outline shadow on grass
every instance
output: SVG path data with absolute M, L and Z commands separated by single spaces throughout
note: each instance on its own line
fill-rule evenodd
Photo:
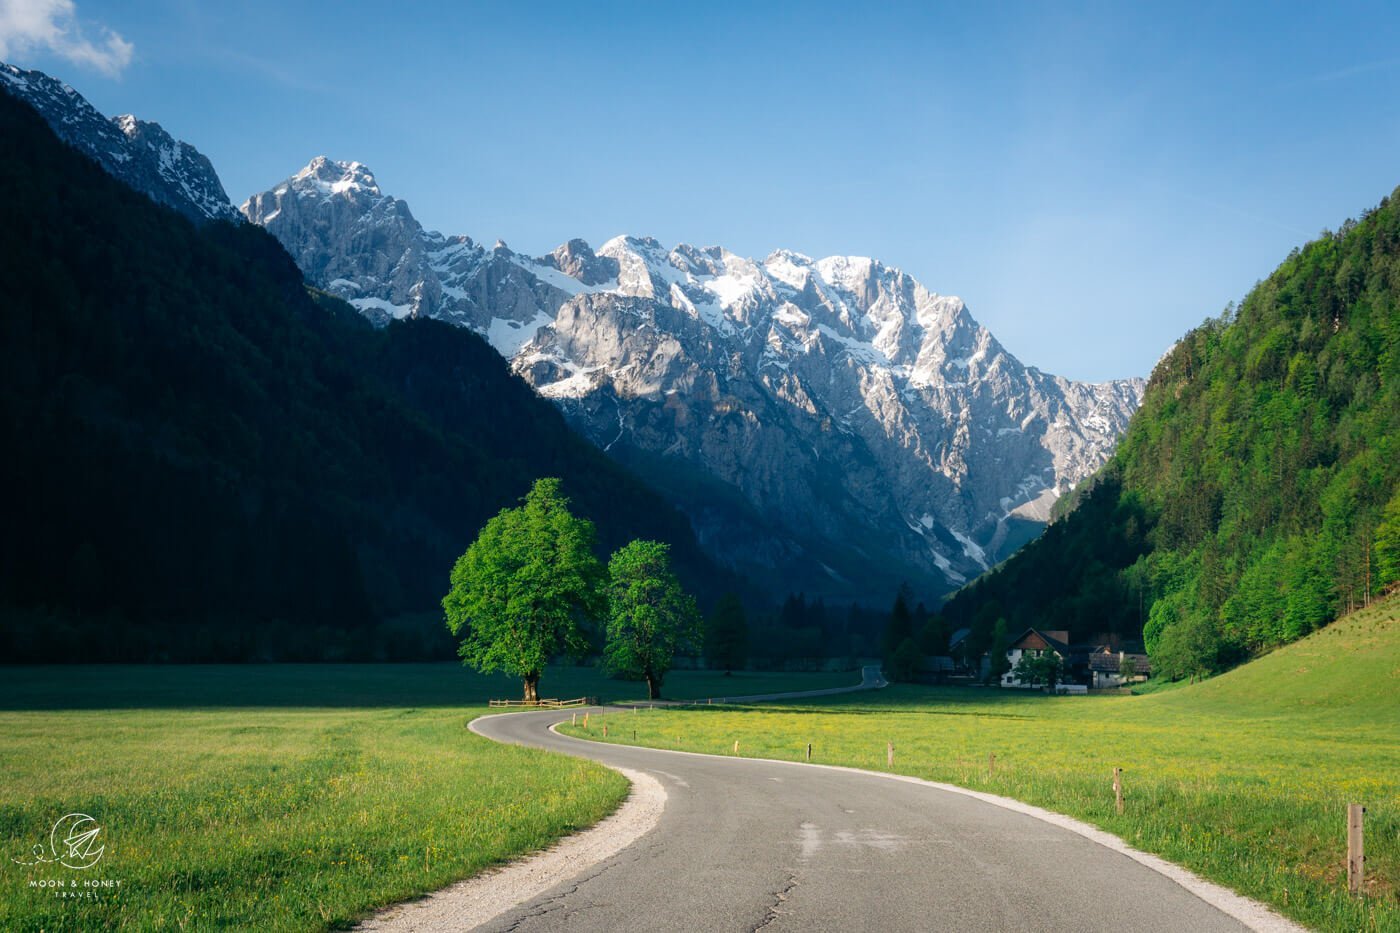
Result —
M 396 708 L 482 707 L 491 699 L 518 699 L 522 694 L 521 680 L 501 675 L 480 675 L 454 662 L 435 663 L 184 665 L 78 665 L 0 666 L 0 711 L 37 711 L 204 708 Z M 540 679 L 540 697 L 564 699 L 593 696 L 604 702 L 643 701 L 647 688 L 640 682 L 614 679 L 597 667 L 550 666 Z M 759 693 L 771 688 L 800 690 L 810 688 L 793 675 L 745 672 L 723 682 L 737 693 Z M 667 685 L 684 699 L 711 692 L 718 676 L 711 672 L 674 671 Z
M 0 667 L 0 710 L 96 710 L 158 708 L 301 708 L 449 707 L 482 706 L 492 698 L 519 698 L 522 691 L 519 679 L 475 674 L 456 663 L 408 664 L 116 665 L 26 666 Z M 611 679 L 593 668 L 562 668 L 548 671 L 541 679 L 542 696 L 568 698 L 586 695 L 636 696 L 633 685 Z

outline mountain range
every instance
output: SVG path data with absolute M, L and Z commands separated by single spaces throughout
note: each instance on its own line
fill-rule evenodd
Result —
M 127 115 L 106 119 L 70 87 L 41 73 L 0 65 L 0 86 L 37 109 L 57 134 L 121 181 L 198 223 L 247 218 L 275 235 L 310 283 L 346 301 L 376 326 L 403 319 L 439 319 L 484 336 L 517 374 L 558 407 L 574 427 L 681 507 L 707 553 L 776 596 L 792 591 L 879 604 L 904 580 L 930 595 L 956 588 L 1012 553 L 1041 529 L 1056 501 L 1105 462 L 1142 396 L 1142 379 L 1086 385 L 1023 365 L 974 319 L 961 299 L 933 292 L 901 270 L 862 256 L 809 257 L 783 249 L 756 261 L 719 247 L 665 246 L 647 237 L 618 236 L 595 250 L 577 238 L 538 258 L 422 228 L 405 202 L 384 193 L 366 165 L 321 158 L 234 210 L 209 160 L 159 127 Z
M 652 238 L 619 236 L 596 249 L 576 238 L 539 258 L 422 228 L 407 203 L 384 193 L 368 166 L 319 157 L 273 188 L 248 198 L 241 212 L 279 239 L 311 282 L 351 303 L 375 323 L 414 317 L 438 318 L 481 333 L 541 395 L 553 400 L 582 433 L 639 472 L 682 508 L 712 556 L 773 588 L 882 601 L 903 578 L 937 593 L 958 586 L 1015 550 L 1042 526 L 1054 501 L 1104 463 L 1142 395 L 1142 379 L 1086 384 L 1043 373 L 1018 361 L 954 297 L 939 295 L 898 269 L 864 257 L 812 258 L 783 249 L 757 261 L 718 247 L 664 246 Z
M 248 222 L 193 222 L 134 190 L 53 132 L 30 106 L 0 92 L 0 280 L 7 284 L 0 330 L 0 548 L 0 657 L 8 662 L 443 659 L 453 656 L 439 605 L 453 563 L 492 514 L 517 502 L 538 476 L 560 476 L 573 509 L 594 521 L 604 554 L 637 537 L 668 542 L 676 572 L 704 606 L 743 586 L 703 555 L 686 520 L 664 498 L 568 427 L 557 409 L 516 378 L 495 350 L 469 330 L 425 318 L 376 329 L 342 301 L 306 286 L 302 274 L 271 235 Z

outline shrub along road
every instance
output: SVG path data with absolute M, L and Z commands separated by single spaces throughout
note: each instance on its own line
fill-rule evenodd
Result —
M 478 721 L 475 730 L 491 738 L 586 757 L 613 767 L 647 772 L 662 781 L 668 796 L 657 828 L 626 849 L 492 920 L 484 928 L 524 931 L 581 930 L 1034 930 L 1237 931 L 1247 929 L 1297 929 L 1246 901 L 1232 899 L 1250 922 L 1242 922 L 1181 885 L 1133 858 L 1059 825 L 979 799 L 908 780 L 852 770 L 600 744 L 557 734 L 549 726 L 571 718 L 567 712 L 509 714 Z M 613 707 L 605 721 L 625 736 L 631 712 Z

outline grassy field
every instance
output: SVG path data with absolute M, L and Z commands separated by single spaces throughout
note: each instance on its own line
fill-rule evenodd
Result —
M 0 930 L 193 929 L 307 930 L 341 927 L 371 908 L 435 889 L 591 823 L 611 812 L 626 794 L 626 780 L 600 766 L 570 758 L 487 742 L 464 728 L 491 697 L 518 697 L 518 684 L 444 664 L 0 668 Z M 19 864 L 62 814 L 86 812 L 100 823 L 105 850 L 99 863 L 85 870 Z M 667 694 L 684 698 L 854 683 L 858 674 L 733 676 L 678 671 L 669 679 Z M 607 679 L 591 668 L 549 670 L 541 684 L 547 696 L 639 697 L 645 688 Z M 120 882 L 120 888 L 76 889 L 81 898 L 63 897 L 72 890 L 29 887 L 43 880 Z
M 1353 615 L 1289 647 L 1208 682 L 1141 696 L 1055 697 L 989 689 L 895 687 L 884 691 L 763 707 L 649 711 L 635 718 L 639 744 L 724 754 L 739 740 L 742 755 L 798 760 L 812 742 L 815 761 L 886 770 L 886 742 L 895 743 L 895 771 L 1012 797 L 1086 820 L 1281 911 L 1314 928 L 1335 931 L 1400 931 L 1400 599 Z M 1345 890 L 1345 805 L 1351 802 L 1366 804 L 1366 897 L 1353 900 Z M 1111 786 L 1113 767 L 1125 768 L 1126 813 L 1117 816 Z M 626 734 L 612 739 L 632 743 L 630 716 Z

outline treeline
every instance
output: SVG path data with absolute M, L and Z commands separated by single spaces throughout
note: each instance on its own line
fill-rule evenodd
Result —
M 1156 669 L 1179 677 L 1220 669 L 1306 634 L 1396 584 L 1400 569 L 1400 190 L 1373 210 L 1293 252 L 1269 278 L 1259 283 L 1240 304 L 1188 333 L 1154 369 L 1144 402 L 1111 461 L 1078 496 L 1077 508 L 1001 568 L 956 594 L 945 611 L 953 623 L 991 612 L 1012 620 L 1012 628 L 1033 624 L 1077 633 L 1142 630 Z
M 749 664 L 756 669 L 813 670 L 838 665 L 854 668 L 862 659 L 881 658 L 888 660 L 906 637 L 913 637 L 925 655 L 946 655 L 949 631 L 943 618 L 916 600 L 907 584 L 900 589 L 890 609 L 869 607 L 854 603 L 829 606 L 821 597 L 809 599 L 805 593 L 791 593 L 776 610 L 749 613 Z
M 568 429 L 557 411 L 511 374 L 497 353 L 474 334 L 434 321 L 407 321 L 376 331 L 339 300 L 308 292 L 295 265 L 273 238 L 253 225 L 212 224 L 201 229 L 127 188 L 58 140 L 30 108 L 0 92 L 0 280 L 6 284 L 0 335 L 0 492 L 5 519 L 0 541 L 0 661 L 335 659 L 452 657 L 438 607 L 453 560 L 493 513 L 519 499 L 537 476 L 564 476 L 564 491 L 596 522 L 603 554 L 636 537 L 669 542 L 677 573 L 706 606 L 722 591 L 741 586 L 703 557 L 684 518 L 644 484 Z

